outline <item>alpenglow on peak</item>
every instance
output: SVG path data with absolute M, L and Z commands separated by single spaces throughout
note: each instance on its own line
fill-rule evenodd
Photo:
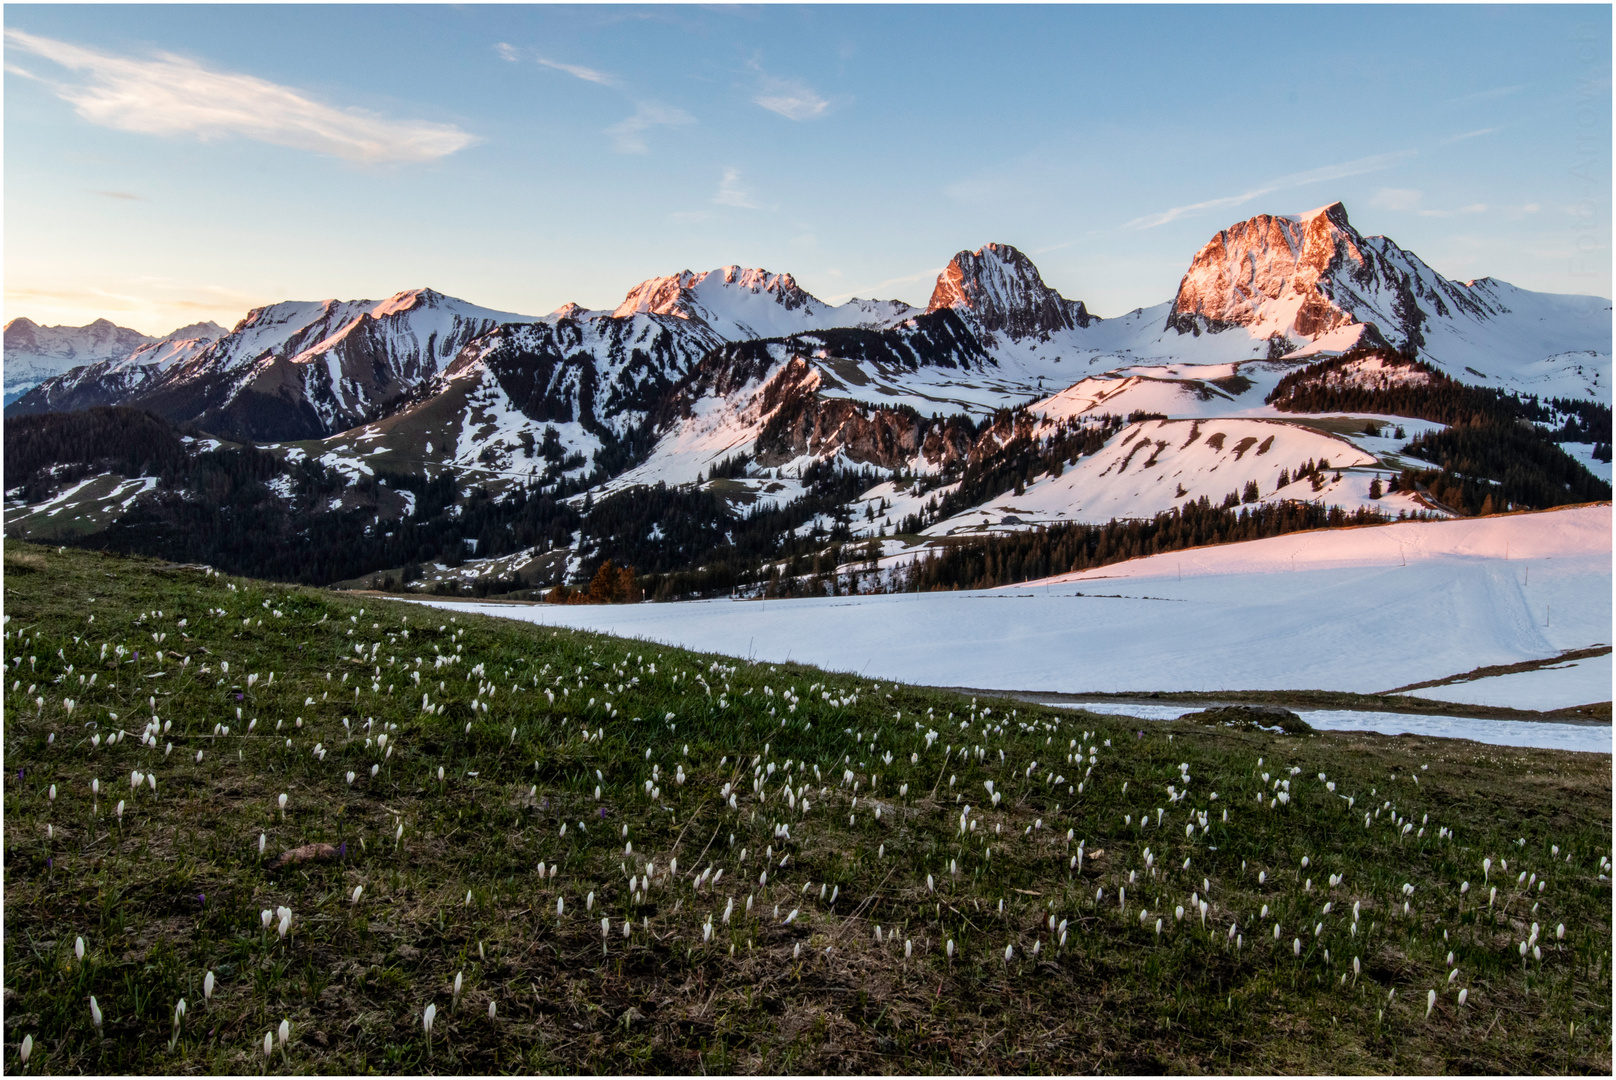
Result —
M 974 251 L 960 251 L 940 274 L 927 309 L 930 313 L 947 307 L 968 315 L 980 329 L 989 333 L 1003 333 L 1011 338 L 1044 337 L 1059 331 L 1087 326 L 1093 319 L 1081 301 L 1068 300 L 1046 285 L 1033 262 L 1023 253 L 1011 245 L 990 243 Z

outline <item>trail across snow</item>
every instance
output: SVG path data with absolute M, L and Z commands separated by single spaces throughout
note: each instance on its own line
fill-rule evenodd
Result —
M 1544 513 L 1321 531 L 1162 555 L 1000 590 L 791 600 L 561 607 L 436 603 L 544 624 L 591 629 L 696 649 L 779 662 L 789 658 L 877 679 L 1010 690 L 1088 692 L 1309 689 L 1372 693 L 1497 665 L 1552 658 L 1564 650 L 1610 643 L 1612 635 L 1611 507 L 1593 506 Z M 1484 679 L 1443 688 L 1448 700 L 1541 709 L 1611 700 L 1610 686 L 1587 683 L 1589 666 L 1562 669 L 1595 693 L 1571 703 L 1546 674 L 1536 696 Z

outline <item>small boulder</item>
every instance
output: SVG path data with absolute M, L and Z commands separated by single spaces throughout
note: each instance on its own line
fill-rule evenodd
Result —
M 269 863 L 266 869 L 274 871 L 289 865 L 312 861 L 316 862 L 337 860 L 343 853 L 337 846 L 326 843 L 312 843 L 286 851 Z

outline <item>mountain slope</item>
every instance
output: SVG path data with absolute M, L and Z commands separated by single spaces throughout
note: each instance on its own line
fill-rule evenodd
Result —
M 4 326 L 4 400 L 8 405 L 41 382 L 79 366 L 124 358 L 134 351 L 158 340 L 100 318 L 82 327 L 42 326 L 26 318 L 16 318 Z
M 214 323 L 206 322 L 183 327 L 164 338 L 143 343 L 127 355 L 75 367 L 26 391 L 27 401 L 10 411 L 13 416 L 79 410 L 133 399 L 145 387 L 152 384 L 173 367 L 190 361 L 228 332 Z
M 1539 295 L 1486 277 L 1467 283 L 1452 282 L 1385 236 L 1365 237 L 1352 226 L 1341 203 L 1336 203 L 1293 217 L 1259 215 L 1221 231 L 1198 252 L 1182 280 L 1165 323 L 1181 336 L 1228 335 L 1240 342 L 1265 343 L 1269 357 L 1343 351 L 1357 344 L 1386 344 L 1432 362 L 1464 381 L 1477 380 L 1569 396 L 1609 397 L 1611 304 L 1602 298 Z
M 1056 332 L 1086 327 L 1093 321 L 1082 302 L 1068 300 L 1046 285 L 1033 262 L 1013 246 L 990 243 L 974 251 L 960 251 L 940 274 L 926 311 L 932 312 L 949 307 L 964 314 L 988 338 L 1001 333 L 1014 340 L 1030 337 L 1046 340 Z
M 1103 320 L 1050 286 L 1026 254 L 1000 242 L 957 253 L 938 277 L 926 311 L 893 300 L 823 304 L 787 274 L 733 266 L 645 279 L 609 311 L 569 304 L 538 319 L 486 309 L 422 289 L 381 301 L 286 303 L 260 308 L 215 341 L 203 326 L 47 381 L 6 410 L 11 416 L 121 401 L 228 439 L 267 443 L 281 476 L 246 478 L 291 509 L 287 529 L 318 528 L 310 507 L 351 511 L 371 531 L 432 537 L 364 548 L 503 582 L 535 558 L 585 574 L 612 552 L 674 574 L 714 546 L 731 546 L 701 590 L 748 584 L 765 559 L 803 588 L 832 587 L 842 544 L 969 546 L 969 534 L 1150 517 L 1206 498 L 1216 512 L 1230 494 L 1262 502 L 1439 515 L 1584 498 L 1579 464 L 1609 458 L 1609 408 L 1595 401 L 1526 402 L 1461 387 L 1535 426 L 1453 434 L 1443 428 L 1460 420 L 1388 394 L 1365 400 L 1265 400 L 1305 365 L 1345 353 L 1365 378 L 1384 381 L 1418 355 L 1428 376 L 1564 397 L 1604 399 L 1610 379 L 1610 303 L 1597 298 L 1541 296 L 1491 279 L 1454 283 L 1384 237 L 1365 237 L 1337 204 L 1298 216 L 1259 215 L 1220 231 L 1192 260 L 1172 300 Z M 55 522 L 90 521 L 47 469 L 11 498 L 13 519 L 49 497 Z M 529 533 L 547 546 L 536 555 L 505 530 L 523 500 L 543 500 Z M 84 491 L 121 506 L 138 478 L 108 476 Z M 508 561 L 459 569 L 461 556 L 481 551 Z
M 135 405 L 176 421 L 196 423 L 222 435 L 261 440 L 319 437 L 353 426 L 442 369 L 471 340 L 498 324 L 528 320 L 523 316 L 481 308 L 427 289 L 414 289 L 382 301 L 286 302 L 252 310 L 230 333 L 198 350 L 177 350 L 177 363 L 138 364 L 138 373 L 118 366 L 66 376 L 18 400 L 9 411 L 16 414 L 50 411 L 70 399 L 74 407 L 110 403 Z
M 1376 458 L 1342 438 L 1284 422 L 1246 419 L 1150 420 L 1127 425 L 1096 454 L 1083 457 L 1056 475 L 1043 474 L 1017 494 L 1007 493 L 926 529 L 929 536 L 1005 528 L 1021 529 L 1074 522 L 1101 523 L 1117 518 L 1149 518 L 1203 497 L 1218 506 L 1230 495 L 1239 498 L 1254 484 L 1246 501 L 1319 501 L 1353 510 L 1362 505 L 1385 512 L 1424 509 L 1408 497 L 1371 502 L 1366 498 L 1370 477 L 1351 474 L 1335 479 L 1342 469 L 1376 465 Z M 1322 463 L 1323 473 L 1305 478 L 1302 470 Z

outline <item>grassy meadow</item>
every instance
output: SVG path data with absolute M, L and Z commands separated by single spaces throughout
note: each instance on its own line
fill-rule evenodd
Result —
M 12 1073 L 956 1072 L 1611 1073 L 1611 758 L 1452 741 L 1141 722 L 723 657 L 83 552 L 7 543 L 4 564 L 4 1065 Z

